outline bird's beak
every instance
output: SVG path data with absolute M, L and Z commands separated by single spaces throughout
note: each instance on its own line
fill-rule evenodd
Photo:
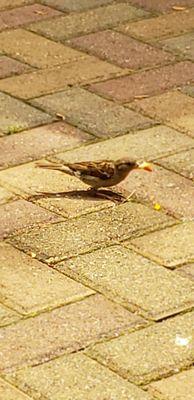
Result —
M 146 162 L 143 162 L 139 164 L 138 165 L 137 169 L 140 169 L 151 172 L 152 170 L 152 165 L 151 164 Z

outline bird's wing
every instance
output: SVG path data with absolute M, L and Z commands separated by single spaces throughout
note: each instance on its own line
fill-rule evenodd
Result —
M 66 164 L 66 166 L 70 169 L 75 172 L 79 172 L 81 176 L 82 175 L 88 175 L 96 177 L 104 180 L 109 179 L 112 177 L 115 171 L 115 167 L 113 162 L 112 161 L 102 160 L 104 161 L 90 162 L 86 162 L 76 163 Z

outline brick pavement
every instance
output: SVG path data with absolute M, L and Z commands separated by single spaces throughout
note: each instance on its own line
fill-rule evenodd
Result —
M 0 0 L 0 265 L 0 400 L 17 400 L 82 400 L 193 400 L 194 354 L 194 239 L 194 45 L 194 0 Z M 35 168 L 36 160 L 48 159 L 54 162 L 117 158 L 130 155 L 139 160 L 152 161 L 154 168 L 151 174 L 134 172 L 117 188 L 127 195 L 136 189 L 130 202 L 120 205 L 104 199 L 89 198 L 84 190 L 86 186 L 75 178 L 52 171 Z M 51 195 L 36 196 L 41 190 Z M 68 196 L 53 193 L 68 191 Z

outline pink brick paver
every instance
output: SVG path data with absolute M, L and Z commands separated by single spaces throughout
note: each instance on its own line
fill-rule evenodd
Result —
M 0 339 L 0 399 L 5 400 L 73 400 L 193 400 L 194 352 L 193 322 L 194 318 L 194 99 L 194 0 L 0 0 Z M 152 172 L 133 170 L 123 182 L 107 191 L 108 197 L 96 197 L 79 178 L 54 170 L 37 168 L 37 162 L 62 163 L 122 158 L 152 162 Z M 121 194 L 129 200 L 121 202 Z

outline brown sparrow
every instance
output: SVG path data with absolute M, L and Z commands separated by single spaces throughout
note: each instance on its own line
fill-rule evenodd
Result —
M 36 166 L 42 168 L 56 170 L 63 172 L 69 175 L 74 176 L 80 179 L 80 180 L 94 189 L 114 186 L 124 180 L 131 171 L 137 169 L 151 171 L 152 169 L 150 164 L 145 162 L 141 163 L 127 159 L 122 158 L 116 161 L 109 160 L 78 162 L 80 163 L 66 163 L 64 162 L 60 164 L 58 163 L 37 163 Z

